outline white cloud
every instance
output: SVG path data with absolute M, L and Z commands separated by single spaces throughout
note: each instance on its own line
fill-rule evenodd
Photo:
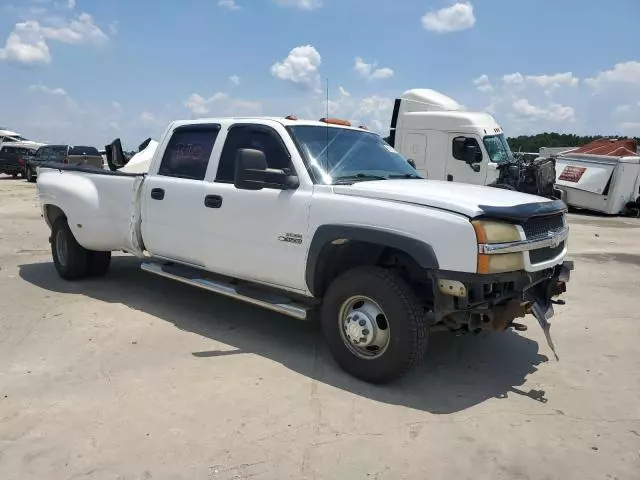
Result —
M 51 63 L 52 59 L 50 51 L 38 22 L 34 21 L 29 21 L 22 23 L 17 23 L 6 41 L 4 48 L 0 48 L 0 60 L 4 60 L 28 66 L 41 65 Z
M 98 45 L 108 42 L 108 38 L 101 28 L 95 24 L 91 15 L 82 12 L 76 19 L 72 20 L 67 24 L 61 25 L 57 27 L 53 26 L 49 27 L 42 27 L 42 32 L 45 38 L 71 44 L 81 44 L 90 43 Z
M 38 21 L 32 20 L 15 24 L 14 28 L 7 39 L 4 48 L 0 48 L 0 59 L 27 66 L 44 65 L 51 63 L 52 59 L 48 41 L 57 41 L 70 44 L 79 44 L 90 43 L 97 45 L 108 42 L 108 37 L 94 22 L 90 15 L 84 13 L 69 22 L 57 20 L 53 25 L 42 26 Z
M 477 89 L 482 92 L 488 92 L 493 91 L 493 87 L 490 82 L 488 75 L 484 74 L 471 81 L 475 86 L 476 84 Z
M 237 75 L 232 75 L 229 79 L 233 84 L 237 86 L 240 85 L 241 81 L 240 77 Z
M 373 95 L 361 98 L 355 98 L 343 88 L 339 87 L 340 96 L 329 100 L 328 108 L 330 117 L 336 117 L 348 120 L 354 125 L 366 125 L 373 131 L 380 133 L 387 133 L 389 127 L 394 100 L 380 95 Z M 320 118 L 327 116 L 327 105 L 326 100 L 322 100 L 315 108 L 300 109 L 310 118 Z
M 376 68 L 377 64 L 376 62 L 369 64 L 364 61 L 360 56 L 355 59 L 354 69 L 359 75 L 368 80 L 382 79 L 386 79 L 391 77 L 394 75 L 394 71 L 390 68 L 385 67 L 383 68 Z
M 76 0 L 68 0 L 68 8 L 72 10 L 75 9 L 76 5 Z
M 218 2 L 218 6 L 222 8 L 225 8 L 231 10 L 238 10 L 242 8 L 236 4 L 234 0 L 219 0 Z
M 67 92 L 61 88 L 50 88 L 46 86 L 42 85 L 32 85 L 29 87 L 29 91 L 42 93 L 57 96 L 61 96 L 65 97 L 68 96 Z
M 204 98 L 204 97 L 196 93 L 191 94 L 184 104 L 186 108 L 190 111 L 193 116 L 201 116 L 205 115 L 209 113 L 211 104 L 221 99 L 228 98 L 228 94 L 219 92 L 208 98 Z
M 151 113 L 147 112 L 143 112 L 139 117 L 140 121 L 147 124 L 153 123 L 156 121 L 156 117 Z
M 197 93 L 192 93 L 183 105 L 190 111 L 192 118 L 200 118 L 210 115 L 215 105 L 216 116 L 228 116 L 259 115 L 262 111 L 262 105 L 258 102 L 241 99 L 232 98 L 226 93 L 219 92 L 207 98 Z
M 425 29 L 439 33 L 446 33 L 460 31 L 472 28 L 476 21 L 472 4 L 467 1 L 462 3 L 456 3 L 452 6 L 443 8 L 439 10 L 426 13 L 422 18 L 422 24 Z
M 621 84 L 640 85 L 640 62 L 636 61 L 629 61 L 627 62 L 619 63 L 614 65 L 613 69 L 599 72 L 596 76 L 584 80 L 587 84 L 595 89 L 601 89 L 607 86 L 611 86 L 617 84 Z
M 274 0 L 277 5 L 284 7 L 292 7 L 304 10 L 312 10 L 318 8 L 320 8 L 323 4 L 321 0 Z
M 523 84 L 525 79 L 523 75 L 518 72 L 511 74 L 507 74 L 502 77 L 503 82 L 506 84 L 512 85 L 516 85 Z
M 528 117 L 534 119 L 543 119 L 553 121 L 575 121 L 575 113 L 573 108 L 571 107 L 558 104 L 550 104 L 548 107 L 544 108 L 532 105 L 527 99 L 522 98 L 513 102 L 512 106 L 515 113 L 524 117 Z
M 318 70 L 321 64 L 321 57 L 317 50 L 311 45 L 304 45 L 292 49 L 287 57 L 281 62 L 275 63 L 271 68 L 272 75 L 282 80 L 289 81 L 304 89 L 319 90 L 320 82 L 320 78 Z
M 565 72 L 567 73 L 562 73 L 550 75 L 530 75 L 526 76 L 526 80 L 535 84 L 543 88 L 558 88 L 561 86 L 570 86 L 574 87 L 579 85 L 579 78 L 573 76 L 572 72 Z

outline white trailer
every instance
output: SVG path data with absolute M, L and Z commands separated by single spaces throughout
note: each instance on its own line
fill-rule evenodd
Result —
M 623 213 L 628 208 L 628 204 L 640 202 L 640 156 L 635 142 L 631 140 L 617 140 L 603 139 L 591 143 L 567 153 L 561 154 L 556 158 L 556 187 L 564 192 L 563 197 L 566 203 L 571 206 L 611 215 Z

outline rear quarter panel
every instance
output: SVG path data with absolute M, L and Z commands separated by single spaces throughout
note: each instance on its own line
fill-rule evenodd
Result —
M 139 209 L 135 194 L 144 177 L 105 175 L 68 171 L 60 171 L 46 168 L 39 170 L 37 185 L 39 203 L 47 220 L 47 209 L 50 204 L 61 209 L 67 218 L 70 229 L 79 243 L 85 248 L 98 251 L 126 250 L 136 251 L 136 225 L 139 218 Z

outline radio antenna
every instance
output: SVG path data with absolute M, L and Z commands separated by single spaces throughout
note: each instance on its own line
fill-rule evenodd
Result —
M 329 76 L 326 79 L 326 144 L 325 153 L 326 159 L 325 172 L 328 177 L 329 173 L 329 117 Z

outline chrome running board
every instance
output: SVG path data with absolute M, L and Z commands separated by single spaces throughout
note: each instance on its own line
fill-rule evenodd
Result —
M 177 265 L 167 266 L 157 263 L 146 262 L 141 265 L 142 270 L 151 273 L 216 293 L 239 300 L 301 320 L 306 320 L 312 306 L 297 302 L 283 295 L 256 290 L 252 291 L 246 284 L 235 285 L 224 281 L 207 277 L 207 272 Z

